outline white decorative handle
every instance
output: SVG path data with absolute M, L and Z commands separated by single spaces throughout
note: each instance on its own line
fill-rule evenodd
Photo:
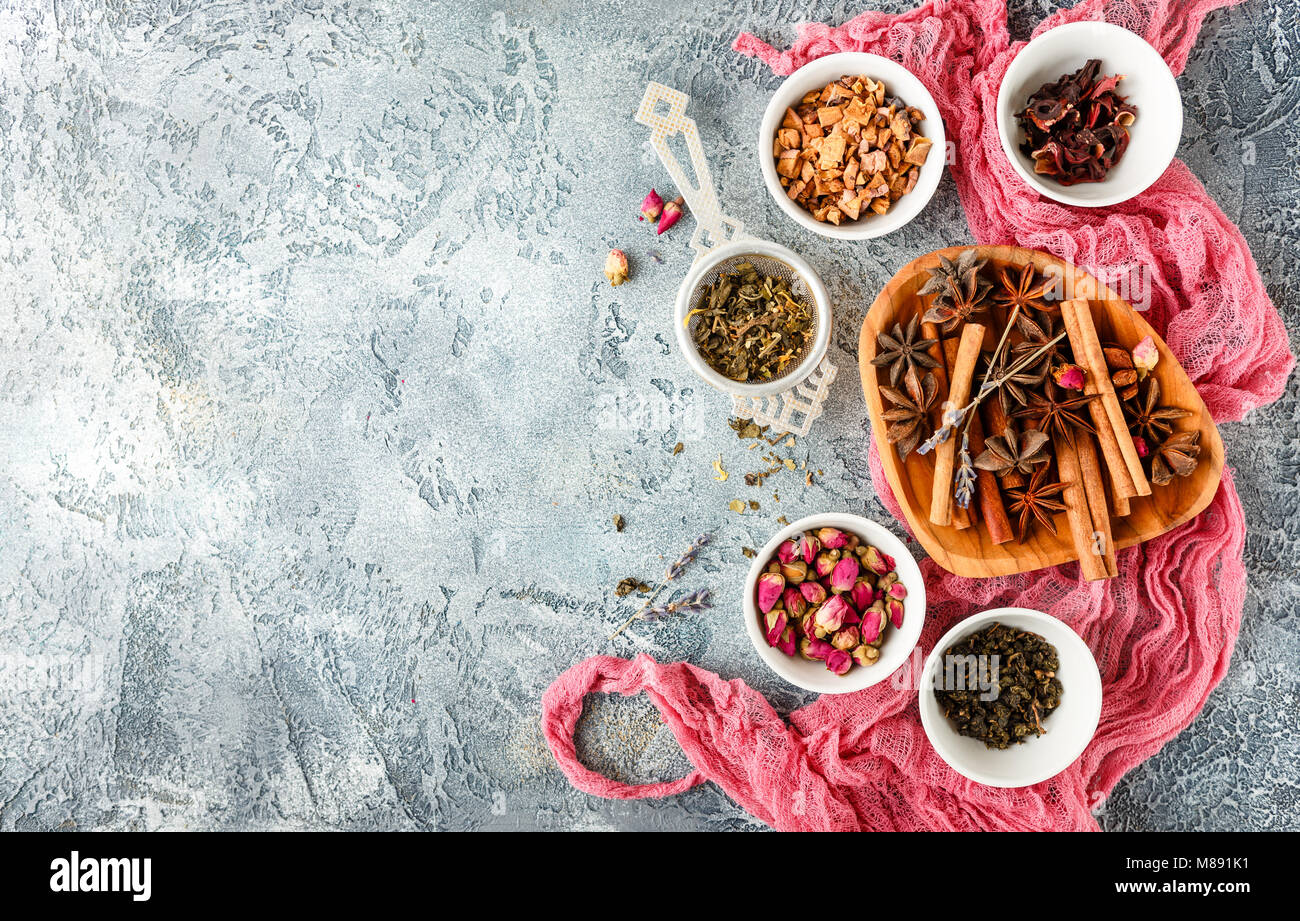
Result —
M 814 420 L 820 416 L 831 386 L 839 370 L 828 358 L 823 358 L 816 369 L 805 379 L 790 389 L 770 398 L 753 398 L 733 394 L 733 414 L 740 418 L 751 419 L 762 425 L 768 425 L 775 431 L 804 436 L 808 434 Z
M 686 94 L 652 81 L 647 88 L 635 117 L 638 122 L 652 129 L 651 143 L 695 218 L 696 228 L 690 243 L 698 258 L 712 248 L 743 237 L 743 224 L 722 213 L 695 122 L 684 114 L 689 98 Z M 675 134 L 682 134 L 690 155 L 696 183 L 692 185 L 668 144 L 668 138 Z

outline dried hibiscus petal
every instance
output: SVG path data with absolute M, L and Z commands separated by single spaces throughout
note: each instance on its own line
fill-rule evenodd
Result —
M 1056 81 L 1045 84 L 1029 97 L 1025 107 L 1016 117 L 1025 135 L 1020 151 L 1034 161 L 1036 174 L 1049 176 L 1062 185 L 1101 181 L 1123 156 L 1130 142 L 1128 127 L 1137 117 L 1137 108 L 1116 92 L 1123 75 L 1100 76 L 1101 61 L 1093 58 L 1075 73 L 1063 75 Z

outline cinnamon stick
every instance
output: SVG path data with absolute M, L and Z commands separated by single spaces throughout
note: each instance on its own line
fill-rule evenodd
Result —
M 945 346 L 937 325 L 932 323 L 921 323 L 921 334 L 923 338 L 936 340 L 935 344 L 927 352 L 939 365 L 933 370 L 941 393 L 948 393 L 948 376 L 946 363 L 950 360 L 946 353 Z M 953 505 L 951 525 L 958 530 L 968 529 L 974 523 L 968 509 Z M 937 413 L 941 422 L 942 407 Z
M 1090 408 L 1116 495 L 1126 498 L 1151 495 L 1151 488 L 1113 386 L 1093 320 L 1089 302 L 1081 298 L 1062 302 L 1061 311 L 1075 358 L 1087 371 L 1086 392 L 1097 392 L 1098 399 L 1091 401 L 1093 405 L 1100 404 L 1100 409 Z M 1100 423 L 1099 412 L 1105 416 L 1107 425 Z M 1121 466 L 1127 478 L 1118 472 Z
M 1012 540 L 1015 535 L 1005 509 L 996 474 L 976 467 L 977 490 L 976 497 L 984 523 L 994 544 L 1001 544 Z M 984 434 L 983 427 L 979 414 L 975 413 L 969 429 L 971 456 L 976 458 L 984 449 Z M 966 511 L 958 506 L 954 510 L 954 517 L 958 511 Z
M 1076 433 L 1076 451 L 1092 524 L 1092 536 L 1091 549 L 1094 554 L 1099 553 L 1108 577 L 1117 576 L 1117 566 L 1105 485 L 1094 440 L 1085 433 Z
M 968 323 L 964 326 L 950 378 L 948 403 L 955 409 L 963 408 L 969 400 L 975 366 L 981 349 L 985 328 L 981 324 Z M 957 444 L 956 433 L 936 448 L 935 466 L 930 517 L 932 523 L 945 526 L 951 524 L 954 463 Z
M 1109 577 L 1104 558 L 1095 552 L 1093 518 L 1083 471 L 1076 442 L 1082 442 L 1082 432 L 1073 441 L 1060 436 L 1054 436 L 1054 447 L 1060 479 L 1066 486 L 1063 497 L 1072 540 L 1082 573 L 1088 581 L 1096 581 Z

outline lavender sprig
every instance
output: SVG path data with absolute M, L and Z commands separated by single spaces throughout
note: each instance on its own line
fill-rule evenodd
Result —
M 705 532 L 697 536 L 680 557 L 668 566 L 662 581 L 657 585 L 646 599 L 641 608 L 610 635 L 609 639 L 613 640 L 635 621 L 641 617 L 661 591 L 668 583 L 678 578 L 687 566 L 696 559 L 700 550 L 710 542 L 712 534 Z
M 700 589 L 693 593 L 665 605 L 651 608 L 638 615 L 635 619 L 646 621 L 655 621 L 664 619 L 680 613 L 689 613 L 701 611 L 711 606 L 709 589 Z
M 955 476 L 954 495 L 955 502 L 963 509 L 968 509 L 972 501 L 975 478 L 975 474 L 972 460 L 969 449 L 969 432 L 963 432 L 961 448 L 959 454 L 959 465 Z

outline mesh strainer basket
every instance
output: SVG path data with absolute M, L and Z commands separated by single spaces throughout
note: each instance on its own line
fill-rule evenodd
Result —
M 688 96 L 659 84 L 650 82 L 636 117 L 638 121 L 652 128 L 652 145 L 692 211 L 697 226 L 690 243 L 697 256 L 678 293 L 673 320 L 677 341 L 690 367 L 711 386 L 733 396 L 733 414 L 788 432 L 805 436 L 818 414 L 838 370 L 826 357 L 833 320 L 829 297 L 818 275 L 806 261 L 785 247 L 746 235 L 740 222 L 721 214 L 695 123 L 684 114 Z M 738 383 L 713 370 L 698 353 L 686 318 L 719 275 L 749 261 L 760 273 L 788 279 L 793 294 L 814 310 L 814 325 L 810 341 L 782 375 L 762 383 Z M 692 186 L 668 145 L 668 137 L 679 134 L 683 135 L 698 182 Z

